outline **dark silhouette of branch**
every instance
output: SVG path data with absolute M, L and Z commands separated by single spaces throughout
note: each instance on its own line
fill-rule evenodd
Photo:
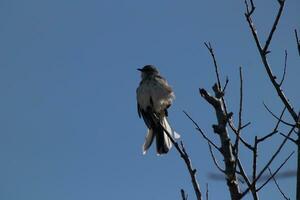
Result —
M 210 143 L 208 141 L 209 150 L 212 158 L 215 165 L 219 170 L 221 172 L 225 174 L 225 170 L 222 169 L 219 165 L 216 158 L 215 157 L 213 153 L 213 151 Z
M 281 194 L 286 200 L 290 200 L 291 199 L 287 197 L 282 190 L 277 182 L 276 177 L 275 179 L 275 175 L 274 177 L 269 167 L 268 170 L 277 188 Z
M 280 6 L 276 17 L 271 30 L 267 39 L 264 46 L 263 50 L 264 54 L 267 54 L 269 50 L 268 49 L 268 48 L 270 44 L 274 33 L 276 29 L 282 13 L 284 7 L 285 1 L 286 0 L 278 0 Z
M 285 50 L 285 55 L 284 70 L 283 75 L 281 80 L 279 84 L 280 88 L 281 87 L 284 81 L 286 73 L 287 63 L 287 59 L 288 53 L 287 55 L 287 50 Z
M 186 111 L 183 111 L 187 117 L 191 120 L 196 127 L 196 131 L 197 129 L 201 134 L 204 139 L 211 145 L 221 153 L 221 151 L 219 147 L 213 142 L 211 141 L 213 140 L 209 139 L 199 126 L 191 117 Z
M 284 137 L 285 137 L 289 140 L 293 142 L 294 144 L 298 145 L 299 141 L 287 136 L 284 134 L 280 132 L 279 134 L 283 136 Z
M 243 80 L 242 71 L 242 67 L 239 68 L 240 86 L 240 94 L 239 105 L 238 122 L 238 126 L 236 134 L 237 136 L 235 142 L 234 147 L 235 159 L 236 157 L 235 162 L 239 161 L 238 160 L 239 148 L 240 135 L 242 127 L 242 119 L 243 101 Z M 235 169 L 236 171 L 237 164 L 236 162 L 235 165 Z
M 223 93 L 225 93 L 225 91 L 229 82 L 228 76 L 226 76 L 226 81 L 224 86 L 222 90 Z
M 214 107 L 216 114 L 218 123 L 217 125 L 213 125 L 214 132 L 218 134 L 221 142 L 221 152 L 223 156 L 225 164 L 225 172 L 227 181 L 227 185 L 228 185 L 231 197 L 231 199 L 239 199 L 240 195 L 241 195 L 240 190 L 238 185 L 238 181 L 236 176 L 235 163 L 235 158 L 229 136 L 226 127 L 228 120 L 232 115 L 232 113 L 226 114 L 224 107 L 224 104 L 221 98 L 222 98 L 224 94 L 220 94 L 222 93 L 219 86 L 216 83 L 213 87 L 214 93 L 215 91 L 215 96 L 211 96 L 205 89 L 200 89 L 199 91 L 201 96 L 210 104 Z
M 215 94 L 218 95 L 215 97 L 220 97 L 222 101 L 224 109 L 224 111 L 229 118 L 228 119 L 232 116 L 232 113 L 228 113 L 227 110 L 227 108 L 225 100 L 223 97 L 225 93 L 224 93 L 228 83 L 229 81 L 227 76 L 226 80 L 225 85 L 222 91 L 221 89 L 222 87 L 220 78 L 219 73 L 219 68 L 216 59 L 214 51 L 212 46 L 210 42 L 207 44 L 208 43 L 204 43 L 210 54 L 213 60 L 215 72 L 217 81 L 217 85 L 215 87 L 214 91 L 219 91 Z
M 246 2 L 246 11 L 245 16 L 251 31 L 257 47 L 260 54 L 261 59 L 269 78 L 272 84 L 281 100 L 287 108 L 289 112 L 293 118 L 296 123 L 297 121 L 297 114 L 294 110 L 294 109 L 289 102 L 280 86 L 281 85 L 276 82 L 276 77 L 274 76 L 270 66 L 267 59 L 267 55 L 269 52 L 268 48 L 279 21 L 285 4 L 285 0 L 280 0 L 278 1 L 280 6 L 274 22 L 266 42 L 263 48 L 262 47 L 259 41 L 259 39 L 251 17 L 253 13 L 254 12 L 249 11 L 248 5 Z
M 263 101 L 263 104 L 266 109 L 271 115 L 282 123 L 288 126 L 292 127 L 295 125 L 284 121 L 280 118 L 275 115 L 267 106 Z
M 181 190 L 181 194 L 182 200 L 187 200 L 188 199 L 188 195 L 184 193 L 186 192 L 182 189 Z
M 221 83 L 219 74 L 218 67 L 215 56 L 214 51 L 212 47 L 210 42 L 207 44 L 206 42 L 204 43 L 211 55 L 213 59 L 213 61 L 215 68 L 215 72 L 217 79 L 217 83 L 220 90 L 221 88 Z
M 294 153 L 294 150 L 285 160 L 277 169 L 272 175 L 272 176 L 269 177 L 257 190 L 257 192 L 263 188 L 271 179 L 275 177 L 275 176 L 279 171 L 285 164 L 290 158 Z M 268 169 L 270 170 L 269 166 Z
M 271 132 L 263 137 L 259 138 L 258 141 L 258 142 L 262 142 L 268 138 L 269 138 L 278 132 L 278 130 L 277 130 L 279 125 L 282 120 L 282 118 L 286 109 L 286 108 L 285 106 L 282 112 L 281 111 L 280 117 L 279 117 L 277 122 L 272 132 Z
M 266 170 L 271 164 L 273 161 L 277 156 L 286 142 L 287 141 L 287 137 L 289 137 L 295 128 L 295 126 L 293 127 L 292 128 L 287 135 L 287 136 L 282 142 L 273 155 L 267 163 L 260 172 L 257 176 L 253 177 L 254 179 L 250 187 L 249 187 L 242 193 L 241 198 L 245 196 L 249 191 L 250 190 L 254 187 L 256 183 L 260 178 Z
M 201 192 L 200 187 L 196 178 L 196 172 L 197 170 L 192 167 L 191 159 L 190 158 L 185 149 L 184 145 L 182 141 L 180 143 L 180 147 L 179 145 L 173 138 L 171 134 L 167 131 L 161 123 L 158 117 L 154 114 L 152 115 L 153 119 L 164 131 L 167 135 L 185 163 L 190 175 L 192 183 L 197 199 L 197 200 L 201 200 L 202 199 L 201 195 L 202 196 Z
M 206 183 L 206 200 L 210 199 L 209 198 L 209 194 L 208 183 Z
M 294 33 L 295 31 L 296 42 L 298 50 L 299 55 L 300 57 L 300 39 L 299 41 L 297 31 L 295 28 Z

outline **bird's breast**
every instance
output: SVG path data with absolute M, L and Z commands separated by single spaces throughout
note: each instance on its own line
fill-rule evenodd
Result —
M 167 106 L 171 104 L 174 97 L 174 93 L 169 91 L 167 87 L 159 82 L 152 80 L 147 80 L 143 82 L 142 82 L 138 88 L 137 91 L 137 99 L 138 103 L 143 110 L 146 110 L 148 106 L 152 107 L 157 113 L 161 112 L 162 110 L 166 109 Z

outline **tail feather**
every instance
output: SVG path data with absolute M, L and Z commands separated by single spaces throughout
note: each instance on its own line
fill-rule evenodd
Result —
M 172 137 L 176 139 L 180 138 L 179 134 L 175 133 L 170 126 L 168 121 L 166 117 L 163 117 L 161 120 L 161 124 L 163 127 L 162 129 L 162 127 L 158 125 L 154 127 L 151 128 L 153 129 L 148 129 L 148 132 L 146 136 L 144 145 L 143 146 L 143 155 L 145 155 L 147 151 L 150 147 L 153 142 L 154 138 L 155 136 L 156 138 L 156 146 L 157 154 L 159 155 L 168 153 L 172 146 L 172 143 L 169 137 L 165 131 L 164 132 L 164 128 L 170 135 Z
M 168 152 L 171 148 L 172 147 L 172 143 L 169 137 L 165 131 L 164 131 L 162 127 L 159 126 L 156 130 L 155 135 L 156 133 L 157 154 L 158 152 L 159 156 L 160 154 L 164 154 L 168 153 Z M 168 131 L 169 135 L 170 133 L 172 138 L 172 130 L 168 122 L 166 117 L 163 117 L 161 121 L 161 123 L 165 130 Z
M 144 156 L 151 145 L 155 136 L 152 129 L 148 129 L 148 131 L 145 139 L 145 143 L 143 145 L 143 154 Z

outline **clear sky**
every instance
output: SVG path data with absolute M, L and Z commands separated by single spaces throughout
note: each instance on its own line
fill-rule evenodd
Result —
M 172 0 L 154 0 L 150 1 L 138 0 L 120 1 L 114 0 L 74 0 L 70 1 L 52 0 L 0 0 L 0 7 L 0 159 L 0 200 L 72 200 L 127 199 L 146 200 L 179 199 L 181 187 L 187 191 L 190 199 L 195 199 L 189 176 L 184 164 L 174 148 L 167 156 L 157 157 L 153 147 L 144 157 L 141 149 L 146 132 L 144 122 L 137 117 L 135 91 L 140 79 L 139 72 L 135 69 L 147 64 L 155 64 L 172 86 L 177 97 L 169 112 L 171 125 L 180 133 L 195 167 L 198 171 L 197 176 L 203 193 L 207 182 L 209 186 L 210 199 L 229 199 L 226 183 L 209 179 L 207 174 L 217 171 L 209 155 L 207 144 L 195 130 L 193 125 L 185 116 L 181 110 L 186 110 L 199 124 L 211 139 L 218 141 L 210 126 L 216 121 L 213 109 L 198 95 L 198 88 L 203 87 L 210 91 L 215 79 L 212 62 L 203 42 L 210 41 L 213 45 L 221 68 L 222 82 L 227 75 L 230 79 L 226 95 L 229 108 L 237 117 L 238 105 L 238 66 L 243 66 L 245 89 L 244 123 L 251 121 L 251 126 L 244 130 L 245 138 L 252 142 L 255 135 L 267 134 L 274 127 L 275 121 L 263 108 L 263 100 L 274 112 L 279 113 L 283 107 L 266 76 L 244 16 L 244 1 L 192 0 L 188 1 Z M 288 97 L 298 112 L 300 95 L 299 88 L 300 58 L 297 53 L 293 30 L 300 27 L 300 3 L 296 0 L 287 0 L 286 7 L 271 46 L 270 62 L 275 73 L 281 77 L 284 60 L 284 50 L 288 49 L 288 68 L 286 80 L 283 86 Z M 277 9 L 277 1 L 257 1 L 257 9 L 254 17 L 259 36 L 265 41 L 266 34 L 270 28 Z M 265 163 L 283 137 L 275 136 L 273 140 L 262 147 L 259 154 L 259 166 Z M 295 178 L 279 180 L 283 190 L 293 199 L 295 195 Z M 260 195 L 262 199 L 280 199 L 279 193 L 272 182 Z M 276 161 L 273 170 L 296 147 L 289 142 Z M 250 154 L 242 150 L 241 156 L 248 171 L 250 167 Z M 296 170 L 296 160 L 294 156 L 283 169 Z M 286 132 L 287 128 L 281 126 L 280 130 Z M 287 114 L 285 119 L 290 120 Z

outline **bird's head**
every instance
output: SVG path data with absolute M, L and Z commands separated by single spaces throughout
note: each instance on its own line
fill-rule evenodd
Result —
M 146 78 L 147 77 L 153 76 L 154 75 L 158 75 L 159 73 L 155 66 L 151 65 L 147 65 L 142 68 L 136 69 L 142 72 L 141 73 L 142 79 Z

